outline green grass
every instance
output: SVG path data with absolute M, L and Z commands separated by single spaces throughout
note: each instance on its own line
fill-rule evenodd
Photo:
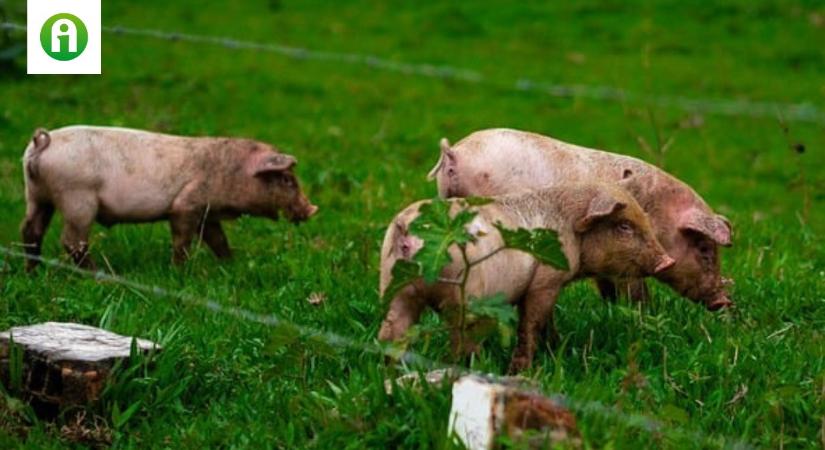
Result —
M 148 0 L 140 2 L 104 2 L 104 24 L 173 30 L 334 51 L 368 53 L 400 61 L 448 64 L 480 71 L 492 82 L 477 85 L 208 45 L 104 34 L 103 77 L 0 74 L 0 245 L 16 243 L 24 208 L 20 157 L 34 129 L 78 123 L 125 126 L 184 134 L 246 136 L 270 142 L 299 157 L 298 171 L 321 214 L 301 227 L 246 217 L 226 227 L 237 257 L 221 265 L 203 248 L 184 268 L 171 267 L 168 224 L 94 228 L 93 253 L 125 278 L 203 297 L 371 342 L 385 312 L 377 293 L 378 250 L 385 225 L 405 204 L 436 194 L 424 176 L 435 161 L 441 136 L 455 140 L 479 128 L 503 126 L 532 130 L 568 141 L 660 161 L 639 142 L 674 139 L 662 161 L 665 168 L 690 184 L 735 225 L 735 245 L 724 253 L 724 272 L 735 280 L 736 311 L 712 315 L 654 282 L 654 301 L 641 312 L 626 304 L 604 304 L 587 282 L 569 287 L 559 303 L 557 319 L 564 347 L 540 352 L 530 375 L 549 392 L 559 392 L 579 401 L 597 401 L 628 414 L 642 413 L 666 424 L 655 433 L 616 417 L 578 411 L 584 442 L 594 448 L 714 448 L 742 441 L 761 448 L 819 448 L 825 413 L 825 126 L 791 121 L 787 136 L 776 119 L 688 113 L 677 109 L 580 98 L 559 98 L 510 88 L 519 77 L 555 83 L 604 85 L 650 95 L 804 102 L 825 110 L 825 8 L 816 1 L 731 1 L 722 5 L 692 1 L 467 3 L 278 1 L 210 2 Z M 19 260 L 0 261 L 0 328 L 44 321 L 76 321 L 165 342 L 154 369 L 121 379 L 96 411 L 114 435 L 114 448 L 261 448 L 445 448 L 450 394 L 448 385 L 385 396 L 383 379 L 395 375 L 378 356 L 297 341 L 286 345 L 278 330 L 219 315 L 197 307 L 47 268 L 26 276 Z M 60 424 L 34 423 L 21 438 L 16 404 L 1 402 L 0 447 L 61 448 L 74 445 L 59 432 Z M 476 369 L 498 373 L 506 370 L 510 349 L 493 342 L 473 364 Z M 446 334 L 439 333 L 414 348 L 431 358 L 449 363 Z M 57 219 L 46 238 L 44 255 L 62 258 Z M 316 291 L 327 299 L 318 307 L 305 300 Z M 122 413 L 139 400 L 142 406 L 125 422 Z M 795 143 L 805 144 L 804 155 L 791 150 Z

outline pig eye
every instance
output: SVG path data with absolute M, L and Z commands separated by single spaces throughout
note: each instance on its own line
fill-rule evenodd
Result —
M 278 183 L 288 188 L 292 188 L 296 186 L 297 184 L 294 178 L 290 176 L 285 175 L 281 175 L 283 176 L 278 177 Z
M 632 234 L 633 232 L 633 227 L 629 222 L 625 221 L 621 221 L 616 225 L 616 229 L 620 232 L 624 234 Z
M 708 243 L 703 241 L 698 246 L 698 250 L 702 258 L 707 261 L 711 261 L 715 258 L 714 250 L 713 246 Z

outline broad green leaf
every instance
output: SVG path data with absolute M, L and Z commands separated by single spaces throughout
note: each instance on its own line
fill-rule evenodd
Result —
M 531 255 L 536 258 L 543 264 L 549 265 L 560 270 L 569 270 L 569 264 L 564 253 L 556 231 L 549 229 L 526 229 L 520 228 L 513 230 L 504 227 L 500 222 L 494 226 L 498 229 L 506 247 L 523 251 Z
M 517 312 L 513 305 L 509 303 L 504 293 L 498 293 L 491 297 L 480 299 L 472 297 L 468 303 L 468 312 L 475 316 L 494 318 L 498 323 L 515 323 L 517 319 Z
M 509 346 L 517 320 L 517 311 L 508 301 L 506 297 L 503 293 L 499 293 L 491 297 L 482 299 L 472 298 L 468 303 L 468 311 L 470 319 L 473 323 L 470 325 L 473 338 L 480 341 L 497 332 L 500 341 L 503 346 Z
M 494 202 L 494 199 L 487 197 L 471 196 L 463 199 L 467 205 L 472 206 L 483 206 Z
M 398 292 L 408 284 L 421 277 L 422 271 L 419 263 L 405 260 L 398 259 L 395 263 L 392 269 L 392 278 L 383 295 L 383 301 L 390 301 Z
M 419 207 L 419 215 L 410 225 L 410 233 L 423 240 L 423 246 L 416 254 L 413 259 L 421 265 L 422 275 L 427 283 L 432 283 L 436 281 L 443 268 L 453 261 L 449 253 L 449 248 L 454 244 L 462 245 L 471 241 L 474 237 L 464 229 L 473 219 L 477 213 L 467 209 L 463 209 L 456 213 L 454 217 L 450 216 L 451 202 L 437 198 Z

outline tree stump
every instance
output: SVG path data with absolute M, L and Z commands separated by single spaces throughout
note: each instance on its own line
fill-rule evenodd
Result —
M 66 407 L 86 405 L 98 400 L 109 374 L 117 362 L 130 358 L 133 338 L 115 334 L 105 330 L 80 324 L 47 322 L 42 324 L 13 328 L 0 334 L 0 380 L 7 390 L 17 393 L 30 402 L 38 414 L 45 416 L 53 416 Z M 134 339 L 138 351 L 145 354 L 152 350 L 159 350 L 158 345 L 146 340 Z
M 581 442 L 574 415 L 559 403 L 538 393 L 524 390 L 513 381 L 508 384 L 498 382 L 474 375 L 468 375 L 461 378 L 453 384 L 453 397 L 448 428 L 450 433 L 454 433 L 465 447 L 472 450 L 486 450 L 497 448 L 500 438 L 504 436 L 519 448 L 551 448 L 562 443 L 568 447 L 579 447 Z

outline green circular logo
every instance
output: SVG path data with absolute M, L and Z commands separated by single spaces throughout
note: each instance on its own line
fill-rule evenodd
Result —
M 88 32 L 84 23 L 77 17 L 71 14 L 65 13 L 60 13 L 49 18 L 41 28 L 40 39 L 43 50 L 52 58 L 61 61 L 68 61 L 77 58 L 85 49 L 88 43 Z

